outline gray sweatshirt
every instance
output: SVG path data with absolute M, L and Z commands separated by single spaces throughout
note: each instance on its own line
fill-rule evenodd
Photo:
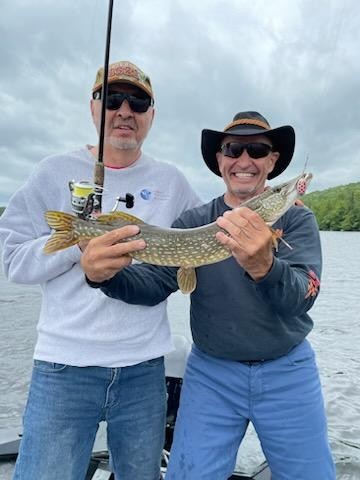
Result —
M 50 255 L 43 254 L 43 247 L 51 232 L 44 218 L 45 210 L 59 210 L 71 212 L 70 193 L 68 186 L 69 180 L 92 180 L 95 159 L 86 148 L 65 154 L 48 157 L 38 164 L 26 183 L 14 194 L 0 220 L 0 239 L 2 250 L 4 271 L 9 280 L 19 283 L 41 285 L 43 296 L 34 357 L 39 360 L 78 366 L 89 366 L 118 367 L 136 364 L 168 353 L 173 348 L 166 312 L 166 302 L 158 302 L 155 306 L 131 305 L 107 297 L 100 292 L 92 289 L 87 285 L 79 262 L 81 253 L 77 245 Z M 149 223 L 167 227 L 185 210 L 201 203 L 184 177 L 173 165 L 157 161 L 144 154 L 129 168 L 118 169 L 106 168 L 102 211 L 107 212 L 113 207 L 117 196 L 130 192 L 135 195 L 135 207 L 129 212 Z

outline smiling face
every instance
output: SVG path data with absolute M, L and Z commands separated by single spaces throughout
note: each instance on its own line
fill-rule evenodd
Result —
M 104 136 L 104 147 L 113 154 L 120 154 L 138 158 L 142 144 L 148 133 L 151 127 L 154 115 L 154 110 L 151 105 L 146 112 L 140 113 L 135 112 L 131 109 L 127 100 L 124 100 L 121 105 L 117 110 L 112 110 L 106 109 Z M 126 93 L 143 96 L 145 94 L 136 87 L 128 84 L 119 84 L 109 84 L 108 94 L 117 93 Z M 95 100 L 91 99 L 91 110 L 93 121 L 98 132 L 100 131 L 101 109 L 101 100 Z
M 239 157 L 233 158 L 226 156 L 220 150 L 216 155 L 220 171 L 227 188 L 224 199 L 228 206 L 234 207 L 260 193 L 264 190 L 266 181 L 268 174 L 272 171 L 280 153 L 271 151 L 266 155 L 260 158 L 252 158 L 245 148 Z M 263 135 L 241 136 L 228 135 L 222 140 L 221 145 L 232 142 L 251 143 L 259 142 L 272 146 L 270 139 Z

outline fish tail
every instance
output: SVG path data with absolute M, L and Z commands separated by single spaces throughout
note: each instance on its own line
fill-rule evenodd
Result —
M 43 250 L 46 255 L 69 247 L 79 242 L 79 237 L 74 228 L 74 221 L 78 219 L 73 215 L 67 213 L 56 211 L 47 211 L 45 214 L 45 218 L 50 227 L 55 230 L 44 246 Z

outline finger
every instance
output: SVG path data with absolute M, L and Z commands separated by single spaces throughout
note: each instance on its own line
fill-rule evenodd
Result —
M 78 245 L 79 249 L 83 252 L 84 252 L 89 242 L 89 240 L 83 240 L 78 243 Z
M 220 231 L 215 234 L 216 239 L 224 246 L 231 250 L 235 243 L 233 239 L 224 233 L 225 232 Z
M 257 230 L 261 230 L 266 228 L 266 224 L 258 213 L 246 207 L 239 207 L 224 213 L 224 217 L 230 220 L 237 225 L 242 228 L 247 228 L 249 225 Z
M 116 267 L 114 265 L 108 266 L 104 265 L 101 269 L 91 268 L 86 265 L 82 265 L 83 270 L 85 274 L 88 279 L 94 282 L 101 283 L 112 278 L 113 277 L 124 268 L 128 266 L 131 262 L 130 257 L 127 261 Z
M 91 253 L 85 252 L 82 256 L 80 262 L 84 272 L 88 278 L 92 281 L 97 282 L 102 282 L 113 277 L 116 273 L 120 271 L 131 263 L 132 259 L 129 255 L 124 255 L 112 258 L 108 256 L 108 251 L 106 257 L 102 257 L 97 254 L 94 258 Z
M 108 246 L 105 246 L 103 254 L 111 258 L 115 258 L 130 254 L 137 251 L 142 250 L 146 248 L 146 243 L 142 238 L 137 240 L 133 240 L 125 241 Z
M 128 225 L 123 227 L 115 229 L 111 231 L 97 237 L 91 240 L 91 244 L 102 245 L 112 245 L 121 241 L 127 238 L 132 237 L 138 234 L 140 230 L 137 225 Z
M 147 246 L 143 239 L 138 240 L 125 241 L 114 244 L 101 244 L 90 241 L 84 253 L 85 261 L 90 264 L 94 265 L 95 268 L 99 269 L 103 267 L 105 262 L 113 262 L 116 267 L 121 264 L 121 257 L 128 256 L 134 252 L 142 250 Z
M 251 236 L 251 226 L 247 220 L 233 219 L 224 216 L 220 217 L 216 220 L 218 226 L 228 232 L 230 236 L 240 242 L 241 235 L 244 235 L 248 240 Z
M 245 251 L 244 245 L 246 245 L 246 242 L 243 244 L 240 242 L 231 237 L 230 237 L 223 232 L 217 232 L 215 236 L 218 242 L 224 247 L 235 257 L 241 256 L 244 255 Z
M 105 275 L 110 272 L 112 273 L 111 277 L 117 272 L 132 263 L 132 257 L 129 255 L 124 255 L 117 258 L 110 258 L 108 257 L 98 261 L 94 265 L 93 263 L 89 265 L 87 261 L 85 264 L 90 271 L 98 273 L 98 275 L 105 274 Z

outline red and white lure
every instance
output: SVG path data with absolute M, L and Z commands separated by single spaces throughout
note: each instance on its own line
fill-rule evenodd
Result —
M 309 156 L 308 154 L 305 161 L 305 163 L 303 173 L 303 177 L 299 179 L 296 185 L 296 191 L 297 191 L 299 195 L 304 195 L 311 179 L 312 178 L 312 174 L 310 173 L 306 174 L 305 171 L 307 167 Z
M 296 188 L 296 189 L 299 194 L 300 195 L 304 195 L 306 191 L 308 182 L 303 178 L 300 178 L 297 183 Z

